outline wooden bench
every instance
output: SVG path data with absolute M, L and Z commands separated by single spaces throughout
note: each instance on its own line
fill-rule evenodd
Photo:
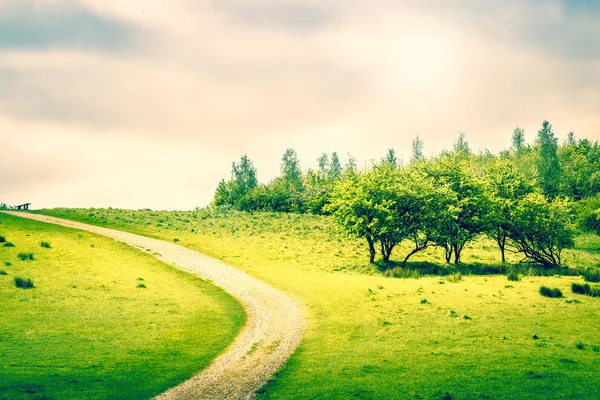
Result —
M 29 206 L 32 203 L 23 203 L 25 204 L 17 205 L 16 208 L 20 210 L 22 209 L 25 210 L 28 210 Z

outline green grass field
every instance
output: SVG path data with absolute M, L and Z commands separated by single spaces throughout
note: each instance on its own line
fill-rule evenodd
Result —
M 260 399 L 482 399 L 562 399 L 600 399 L 600 299 L 570 293 L 571 282 L 583 282 L 582 277 L 554 276 L 546 277 L 522 276 L 520 281 L 508 281 L 505 275 L 468 275 L 470 269 L 498 265 L 499 253 L 493 242 L 483 239 L 464 250 L 463 261 L 467 264 L 462 275 L 427 276 L 416 279 L 393 278 L 368 263 L 366 245 L 337 232 L 327 217 L 305 215 L 203 211 L 193 212 L 173 212 L 54 209 L 42 213 L 124 230 L 173 241 L 221 259 L 299 298 L 308 308 L 309 328 L 300 348 L 274 380 L 261 391 Z M 600 238 L 588 235 L 577 238 L 577 248 L 566 252 L 565 263 L 577 268 L 597 268 L 600 263 Z M 444 271 L 443 254 L 438 248 L 414 258 L 413 268 L 426 261 Z M 541 285 L 560 288 L 566 298 L 553 299 L 541 296 L 538 291 Z M 394 254 L 398 260 L 403 251 L 399 248 Z M 520 259 L 513 255 L 508 261 L 515 263 Z
M 245 322 L 245 313 L 239 304 L 223 291 L 204 281 L 169 267 L 149 256 L 118 242 L 89 233 L 0 214 L 0 235 L 6 239 L 0 246 L 0 288 L 0 399 L 147 399 L 190 377 L 205 366 L 229 345 Z M 22 289 L 15 286 L 14 277 L 33 279 L 34 288 Z M 33 253 L 33 260 L 21 261 L 18 253 Z M 5 247 L 6 242 L 13 243 L 15 247 Z

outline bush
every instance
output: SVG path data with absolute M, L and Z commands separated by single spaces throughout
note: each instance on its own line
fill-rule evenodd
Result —
M 6 242 L 6 240 L 4 236 L 0 236 L 0 243 L 2 243 Z
M 572 286 L 572 292 L 576 294 L 581 294 L 586 295 L 592 297 L 600 297 L 600 287 L 592 287 L 588 284 L 583 284 L 573 283 Z
M 45 241 L 41 241 L 40 244 L 41 247 L 46 248 L 51 248 L 51 247 L 50 243 Z
M 34 260 L 34 256 L 33 253 L 27 253 L 21 252 L 19 253 L 18 254 L 18 258 L 23 261 L 28 260 Z
M 0 270 L 0 275 L 7 275 L 8 273 L 4 270 Z
M 11 242 L 8 242 L 4 243 L 3 247 L 15 247 L 15 245 Z
M 4 265 L 8 267 L 8 266 L 12 266 L 12 263 L 8 261 L 4 261 Z
M 26 289 L 33 288 L 34 284 L 31 278 L 29 278 L 25 279 L 20 277 L 16 277 L 14 278 L 15 286 L 18 288 Z
M 600 282 L 600 270 L 591 270 L 590 269 L 583 271 L 583 273 L 582 274 L 586 282 Z
M 508 275 L 508 281 L 520 281 L 520 275 L 516 272 L 510 272 Z
M 578 341 L 576 344 L 576 348 L 580 350 L 585 350 L 585 345 L 582 341 Z
M 545 286 L 541 286 L 539 290 L 539 293 L 543 296 L 551 298 L 559 298 L 563 297 L 563 295 L 560 289 L 556 288 L 550 288 Z

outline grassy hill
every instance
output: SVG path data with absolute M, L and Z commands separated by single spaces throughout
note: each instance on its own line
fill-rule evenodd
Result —
M 472 272 L 501 272 L 512 267 L 498 265 L 499 253 L 493 242 L 483 239 L 465 249 L 460 273 L 443 265 L 443 254 L 436 248 L 419 255 L 408 271 L 396 269 L 390 272 L 369 264 L 365 245 L 336 231 L 327 217 L 287 214 L 226 212 L 210 210 L 191 212 L 165 212 L 94 209 L 88 210 L 54 209 L 43 213 L 171 240 L 221 259 L 299 298 L 308 307 L 310 324 L 305 340 L 280 374 L 259 395 L 265 399 L 430 398 L 451 399 L 498 398 L 600 398 L 600 328 L 597 323 L 600 317 L 600 299 L 570 293 L 572 282 L 584 282 L 580 276 L 533 276 L 531 268 L 517 266 L 522 275 L 519 281 L 508 281 L 506 275 L 477 275 Z M 573 267 L 596 269 L 600 264 L 600 239 L 587 235 L 578 238 L 576 248 L 565 253 L 565 263 Z M 541 285 L 560 288 L 566 298 L 551 299 L 538 294 Z M 520 259 L 513 255 L 508 261 L 516 264 Z M 439 275 L 423 275 L 422 271 L 434 271 Z M 411 276 L 416 279 L 397 278 L 393 276 Z
M 116 241 L 89 233 L 0 214 L 0 296 L 2 303 L 0 310 L 0 399 L 147 399 L 190 377 L 205 366 L 228 346 L 244 324 L 245 315 L 240 305 L 223 291 L 204 281 L 174 269 L 149 256 Z M 31 279 L 35 287 L 27 289 L 16 288 L 15 278 Z M 21 261 L 19 253 L 33 256 Z

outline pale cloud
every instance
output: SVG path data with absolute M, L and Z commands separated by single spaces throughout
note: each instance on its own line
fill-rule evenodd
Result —
M 600 9 L 587 2 L 505 1 L 501 2 L 457 1 L 382 1 L 377 3 L 357 1 L 235 0 L 152 2 L 138 0 L 106 1 L 94 0 L 66 1 L 31 0 L 29 6 L 55 10 L 47 19 L 40 15 L 25 23 L 13 12 L 13 25 L 22 25 L 38 35 L 55 28 L 43 43 L 0 47 L 0 128 L 3 170 L 11 170 L 11 177 L 0 179 L 0 202 L 35 201 L 37 206 L 63 205 L 171 208 L 188 208 L 208 203 L 219 179 L 228 176 L 231 163 L 245 153 L 255 162 L 262 182 L 277 176 L 281 155 L 288 146 L 297 150 L 304 167 L 314 166 L 320 152 L 351 153 L 362 162 L 381 157 L 392 146 L 408 160 L 411 140 L 419 134 L 429 155 L 451 146 L 460 131 L 465 131 L 472 147 L 496 151 L 509 146 L 512 128 L 524 126 L 531 141 L 542 120 L 549 118 L 561 138 L 571 129 L 580 136 L 600 140 L 600 43 Z M 55 25 L 62 20 L 95 21 L 79 40 L 65 38 L 69 31 Z M 56 10 L 76 10 L 67 17 Z

